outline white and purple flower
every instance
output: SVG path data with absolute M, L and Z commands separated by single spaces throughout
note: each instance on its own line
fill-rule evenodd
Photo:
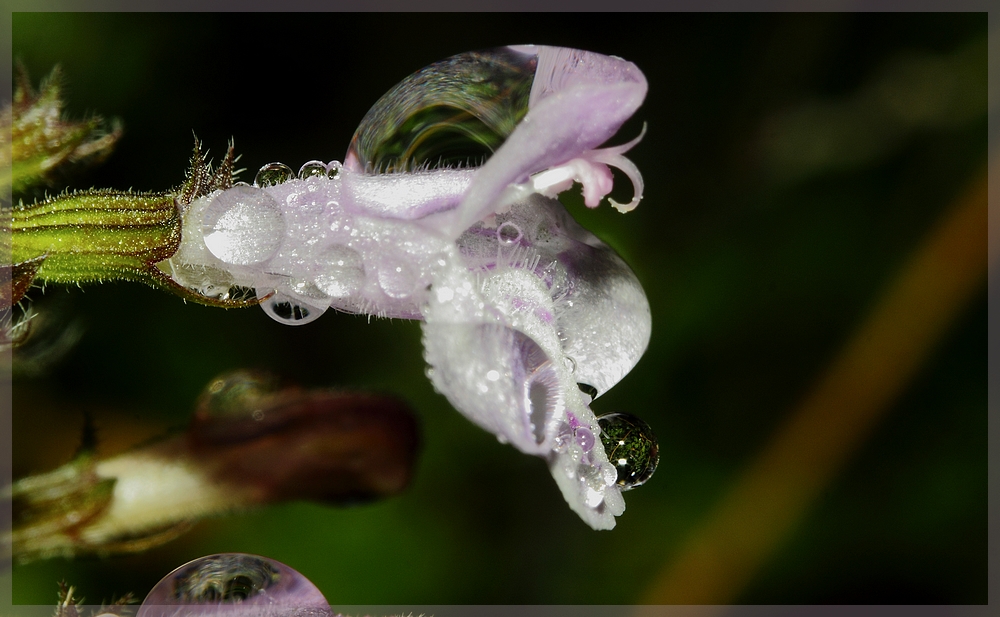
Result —
M 594 529 L 611 529 L 624 507 L 616 465 L 608 461 L 590 402 L 624 377 L 642 356 L 650 338 L 650 310 L 639 282 L 618 254 L 577 224 L 554 196 L 580 182 L 587 207 L 596 207 L 613 188 L 609 165 L 622 169 L 634 184 L 635 198 L 618 210 L 630 211 L 642 197 L 642 176 L 623 153 L 635 144 L 599 149 L 641 105 L 648 86 L 638 67 L 622 59 L 566 48 L 520 46 L 459 55 L 435 64 L 406 79 L 377 102 L 359 127 L 343 164 L 310 161 L 296 175 L 280 163 L 263 167 L 255 182 L 213 192 L 182 206 L 182 244 L 166 265 L 174 281 L 207 297 L 221 297 L 233 287 L 253 288 L 269 315 L 288 324 L 308 323 L 330 308 L 354 313 L 422 320 L 427 373 L 435 386 L 466 417 L 522 451 L 545 458 L 569 505 Z M 429 148 L 431 133 L 464 134 L 493 152 L 481 167 L 427 167 L 440 153 Z

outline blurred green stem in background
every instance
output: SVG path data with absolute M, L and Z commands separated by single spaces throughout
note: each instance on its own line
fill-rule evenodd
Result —
M 827 486 L 918 371 L 950 326 L 985 282 L 988 262 L 988 214 L 987 173 L 983 173 L 946 211 L 945 215 L 893 280 L 871 312 L 796 411 L 789 416 L 757 458 L 748 464 L 732 488 L 652 581 L 643 604 L 727 604 L 738 602 L 743 590 L 794 529 L 821 491 Z

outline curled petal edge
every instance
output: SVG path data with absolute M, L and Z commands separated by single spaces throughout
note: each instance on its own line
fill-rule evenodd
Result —
M 642 140 L 648 127 L 644 124 L 641 133 L 628 143 L 617 146 L 586 151 L 581 156 L 531 176 L 531 186 L 534 191 L 548 197 L 553 197 L 570 188 L 574 182 L 579 182 L 583 187 L 584 204 L 591 209 L 597 207 L 602 199 L 610 193 L 613 187 L 613 178 L 609 167 L 615 167 L 621 170 L 629 179 L 633 186 L 634 197 L 628 203 L 620 203 L 609 197 L 610 204 L 621 213 L 626 213 L 635 209 L 642 199 L 644 190 L 644 181 L 636 165 L 623 155 Z

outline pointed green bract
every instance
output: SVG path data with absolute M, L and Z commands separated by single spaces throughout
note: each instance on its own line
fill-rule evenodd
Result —
M 12 105 L 4 109 L 0 117 L 0 146 L 6 146 L 9 138 L 9 148 L 0 147 L 0 168 L 5 170 L 0 177 L 0 187 L 10 186 L 16 194 L 40 186 L 51 185 L 57 174 L 65 171 L 67 167 L 97 164 L 109 154 L 122 133 L 120 125 L 114 121 L 109 129 L 103 119 L 97 116 L 78 122 L 64 120 L 60 83 L 61 75 L 58 66 L 42 84 L 38 92 L 34 92 L 23 69 L 18 72 Z

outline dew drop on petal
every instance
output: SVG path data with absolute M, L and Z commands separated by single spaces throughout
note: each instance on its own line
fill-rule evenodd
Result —
M 149 593 L 139 608 L 137 617 L 164 617 L 182 614 L 191 616 L 228 615 L 235 617 L 290 617 L 294 615 L 330 616 L 332 612 L 326 600 L 315 585 L 298 572 L 275 560 L 248 554 L 227 553 L 203 557 L 192 561 L 176 569 L 161 580 Z
M 327 165 L 321 161 L 315 160 L 307 162 L 300 167 L 298 174 L 298 178 L 302 180 L 307 180 L 314 177 L 320 177 L 325 178 L 327 175 Z
M 597 417 L 601 431 L 601 440 L 608 459 L 618 469 L 617 484 L 627 491 L 643 484 L 653 475 L 659 460 L 658 444 L 650 427 L 638 417 L 623 413 L 611 413 Z
M 593 433 L 588 429 L 582 427 L 577 429 L 575 437 L 578 444 L 584 452 L 589 452 L 593 447 L 595 443 L 595 439 Z
M 205 210 L 202 227 L 205 245 L 215 257 L 228 264 L 241 265 L 250 265 L 269 260 L 279 248 L 284 238 L 285 224 L 277 202 L 266 192 L 258 188 L 247 186 L 236 186 L 220 193 Z
M 317 257 L 317 265 L 321 272 L 313 279 L 316 286 L 331 298 L 344 298 L 355 294 L 360 288 L 364 281 L 365 273 L 361 256 L 354 250 L 342 245 L 332 245 L 320 253 Z
M 326 307 L 316 307 L 281 293 L 277 292 L 261 303 L 262 309 L 273 319 L 285 325 L 303 325 L 314 321 L 325 312 Z
M 264 187 L 277 185 L 292 179 L 296 176 L 291 168 L 284 164 L 279 162 L 273 162 L 265 165 L 260 168 L 255 176 L 254 185 L 258 187 Z
M 328 178 L 332 179 L 337 178 L 343 166 L 339 161 L 333 161 L 327 165 L 327 171 L 326 173 Z
M 401 261 L 397 261 L 393 263 L 388 263 L 381 267 L 378 272 L 378 282 L 384 293 L 391 298 L 405 298 L 411 295 L 414 290 L 416 281 L 413 266 L 408 263 Z
M 309 305 L 319 308 L 321 313 L 329 307 L 330 296 L 323 291 L 311 280 L 291 278 L 288 282 L 285 287 L 290 293 L 294 297 Z

